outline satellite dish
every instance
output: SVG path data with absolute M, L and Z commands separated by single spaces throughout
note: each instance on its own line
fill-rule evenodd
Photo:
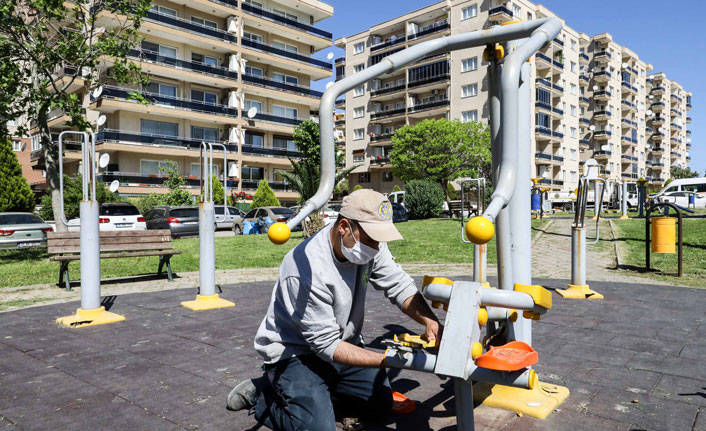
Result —
M 229 168 L 228 176 L 231 177 L 238 177 L 238 164 L 236 163 L 232 163 Z
M 663 132 L 664 132 L 664 128 L 663 127 L 659 127 L 658 131 Z
M 691 143 L 692 142 L 691 138 L 687 138 L 686 141 L 686 143 Z
M 93 90 L 92 95 L 93 98 L 96 99 L 102 94 L 103 90 L 103 86 L 100 86 Z
M 247 112 L 247 114 L 248 118 L 252 119 L 253 118 L 257 115 L 257 108 L 253 106 Z
M 677 118 L 676 122 L 678 122 L 676 123 L 680 125 L 682 124 L 682 120 L 681 118 Z
M 595 125 L 590 125 L 589 128 L 591 131 L 595 131 L 596 127 Z
M 550 172 L 546 171 L 542 174 L 542 178 L 547 179 L 549 178 L 549 173 Z
M 99 126 L 100 126 L 104 125 L 107 120 L 107 118 L 105 115 L 101 115 L 97 120 L 96 124 Z
M 334 53 L 332 52 L 330 52 L 328 53 L 326 58 L 329 60 L 333 59 L 334 55 Z
M 100 156 L 99 161 L 99 167 L 101 168 L 105 168 L 108 166 L 110 159 L 110 158 L 109 154 L 105 153 L 104 153 Z
M 628 63 L 622 63 L 622 68 L 624 69 L 628 67 Z
M 22 143 L 21 150 L 23 152 L 25 151 L 26 147 L 26 143 Z
M 646 113 L 646 115 L 650 116 L 651 115 L 654 113 L 650 110 L 647 110 Z
M 118 189 L 120 184 L 118 180 L 113 180 L 115 181 L 112 181 L 109 187 L 110 192 L 115 193 Z
M 611 148 L 610 147 L 609 145 L 603 145 L 602 147 L 601 145 L 601 150 L 606 151 L 607 151 Z
M 654 96 L 650 94 L 649 96 L 648 94 L 648 98 L 650 99 L 653 99 L 654 97 Z
M 592 87 L 594 91 L 596 91 L 600 88 L 596 85 L 595 85 Z
M 333 82 L 330 82 L 326 84 L 325 88 L 328 89 L 333 85 Z

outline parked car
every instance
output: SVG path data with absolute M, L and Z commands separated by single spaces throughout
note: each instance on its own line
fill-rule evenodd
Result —
M 699 209 L 706 208 L 706 195 L 691 192 L 683 191 L 675 191 L 671 192 L 668 192 L 661 195 L 655 199 L 659 202 L 675 204 L 682 207 L 687 208 L 689 207 L 689 196 L 693 194 L 694 196 L 694 207 Z
M 325 225 L 327 225 L 335 221 L 338 217 L 340 209 L 340 205 L 334 206 L 328 204 L 322 208 L 322 212 L 324 217 L 324 221 Z
M 246 214 L 244 218 L 236 218 L 232 226 L 233 233 L 240 236 L 243 232 L 243 221 L 253 222 L 261 218 L 265 220 L 268 216 L 273 222 L 287 222 L 290 218 L 294 216 L 295 212 L 293 209 L 284 207 L 262 207 L 253 209 Z M 301 224 L 298 224 L 292 231 L 299 231 L 302 229 Z
M 235 207 L 230 206 L 226 207 L 226 214 L 225 218 L 223 217 L 224 213 L 224 207 L 221 205 L 215 205 L 216 227 L 215 225 L 216 230 L 221 229 L 230 229 L 237 218 L 243 219 L 245 215 L 243 211 Z
M 408 221 L 408 215 L 405 208 L 402 204 L 398 203 L 392 203 L 393 215 L 393 223 L 404 222 Z
M 47 233 L 53 230 L 51 226 L 38 216 L 32 213 L 10 212 L 0 213 L 0 249 L 16 249 L 39 246 L 46 246 L 47 242 Z
M 199 221 L 198 208 L 191 206 L 158 206 L 153 208 L 145 214 L 147 229 L 170 229 L 173 238 L 177 238 L 185 236 L 199 235 Z
M 147 230 L 146 219 L 140 213 L 136 207 L 128 203 L 121 202 L 119 203 L 105 203 L 100 205 L 99 214 L 99 231 Z M 80 231 L 80 218 L 68 220 L 68 230 L 74 232 Z

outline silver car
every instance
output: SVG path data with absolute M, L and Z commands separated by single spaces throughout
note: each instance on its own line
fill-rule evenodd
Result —
M 199 216 L 197 207 L 185 206 L 156 206 L 145 214 L 147 229 L 170 229 L 173 238 L 177 238 L 187 236 L 198 236 L 199 232 Z
M 17 249 L 40 246 L 46 246 L 47 242 L 47 232 L 53 231 L 52 227 L 46 223 L 38 216 L 32 213 L 10 212 L 0 213 L 0 249 Z
M 223 205 L 215 204 L 215 216 L 216 220 L 215 227 L 216 230 L 221 229 L 230 229 L 237 218 L 243 219 L 245 215 L 243 211 L 235 207 L 229 206 L 225 207 L 227 211 L 226 210 L 226 215 L 224 218 L 224 209 Z

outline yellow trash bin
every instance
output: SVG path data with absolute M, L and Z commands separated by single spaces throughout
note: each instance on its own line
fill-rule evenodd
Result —
M 676 253 L 676 218 L 670 217 L 656 217 L 651 219 L 651 234 L 652 238 L 651 245 L 651 249 L 653 253 Z

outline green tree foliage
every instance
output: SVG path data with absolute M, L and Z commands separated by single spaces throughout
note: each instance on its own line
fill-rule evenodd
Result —
M 392 192 L 398 192 L 402 191 L 402 190 L 399 185 L 395 185 L 392 190 Z
M 315 122 L 311 120 L 306 120 L 295 127 L 293 139 L 301 156 L 300 160 L 289 159 L 292 166 L 292 171 L 280 170 L 274 171 L 286 180 L 292 188 L 299 194 L 298 203 L 302 204 L 312 197 L 318 189 L 320 183 L 321 157 L 320 132 L 319 125 Z M 350 168 L 339 170 L 333 184 L 337 184 L 347 177 L 351 171 L 360 165 L 355 165 Z M 343 155 L 336 151 L 336 160 L 337 166 L 343 163 Z
M 213 186 L 213 200 L 216 205 L 223 205 L 224 199 L 224 189 L 223 184 L 216 175 L 212 175 L 211 179 Z M 230 200 L 230 196 L 228 196 L 229 202 Z
M 112 59 L 110 78 L 117 83 L 147 84 L 147 80 L 140 72 L 140 66 L 127 60 L 129 51 L 139 44 L 138 28 L 151 5 L 151 0 L 76 1 L 72 2 L 38 0 L 0 1 L 0 88 L 0 118 L 15 119 L 25 116 L 36 125 L 43 150 L 51 203 L 54 209 L 58 211 L 59 199 L 58 149 L 56 143 L 52 141 L 48 122 L 50 110 L 62 109 L 71 119 L 68 125 L 78 130 L 89 130 L 81 93 L 71 89 L 78 83 L 91 90 L 105 80 L 105 67 L 100 66 L 106 56 Z M 30 131 L 24 126 L 17 128 L 17 136 L 25 136 Z M 0 135 L 8 135 L 8 129 L 2 124 Z M 56 230 L 65 230 L 65 226 L 59 222 Z M 141 96 L 136 93 L 131 97 L 142 100 Z M 97 19 L 100 13 L 101 25 Z
M 426 219 L 440 216 L 443 210 L 444 194 L 437 184 L 431 181 L 425 180 L 412 180 L 405 183 L 405 205 L 410 219 Z
M 359 184 L 355 186 L 354 185 L 353 192 L 354 192 L 358 190 L 362 190 L 364 188 Z
M 64 208 L 67 219 L 79 218 L 80 214 L 80 202 L 83 198 L 82 183 L 82 178 L 80 174 L 73 178 L 64 175 Z M 111 192 L 105 184 L 100 181 L 96 183 L 96 200 L 100 203 L 120 202 L 122 199 L 116 194 Z M 44 195 L 41 200 L 42 209 L 40 211 L 40 216 L 45 220 L 53 220 L 58 223 L 58 217 L 55 217 L 51 203 L 51 195 Z
M 164 205 L 174 206 L 189 205 L 193 204 L 193 199 L 191 194 L 182 188 L 186 184 L 186 180 L 182 176 L 178 174 L 178 165 L 172 161 L 167 162 L 168 167 L 160 167 L 161 171 L 168 175 L 164 182 L 164 183 L 171 191 L 165 195 L 161 195 L 161 204 Z
M 339 200 L 348 195 L 349 193 L 349 184 L 347 179 L 343 179 L 335 186 L 333 194 L 334 195 L 334 199 Z
M 689 167 L 683 168 L 675 167 L 671 167 L 670 172 L 670 176 L 672 180 L 688 178 L 694 178 L 699 177 L 699 173 L 696 171 L 692 171 Z
M 256 208 L 270 206 L 281 206 L 281 204 L 277 198 L 274 192 L 266 179 L 262 179 L 259 183 L 255 194 L 252 201 L 251 208 Z
M 128 201 L 135 206 L 142 215 L 146 214 L 150 210 L 156 206 L 162 205 L 162 195 L 152 193 L 148 195 L 142 196 L 135 198 L 129 198 Z
M 34 207 L 35 197 L 27 181 L 22 174 L 22 168 L 12 148 L 12 144 L 10 140 L 7 138 L 0 140 L 0 212 L 8 211 L 31 212 Z
M 437 119 L 439 120 L 425 120 L 412 126 L 405 126 L 397 130 L 392 138 L 393 149 L 389 152 L 394 175 L 405 181 L 424 179 L 438 183 L 448 202 L 447 187 L 448 182 L 463 176 L 477 177 L 489 171 L 491 161 L 489 128 L 483 124 L 475 122 L 462 123 L 456 120 Z
M 447 195 L 451 201 L 457 199 L 457 191 L 454 187 L 450 181 L 448 184 L 447 182 Z

